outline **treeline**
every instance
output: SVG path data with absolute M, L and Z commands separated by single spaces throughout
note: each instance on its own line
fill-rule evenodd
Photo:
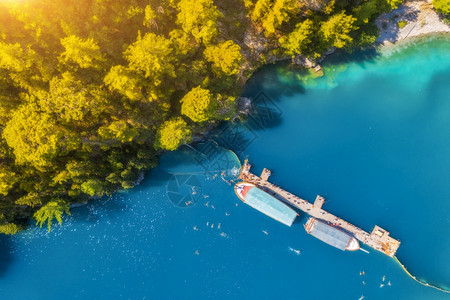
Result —
M 352 49 L 370 44 L 376 39 L 377 31 L 371 21 L 380 13 L 394 8 L 400 0 L 335 1 L 249 0 L 80 0 L 26 0 L 28 1 L 0 3 L 0 233 L 14 234 L 27 224 L 30 217 L 50 228 L 53 218 L 60 222 L 62 215 L 69 212 L 70 205 L 134 186 L 140 174 L 156 165 L 158 154 L 165 150 L 174 150 L 218 121 L 229 120 L 236 114 L 236 101 L 242 85 L 254 69 L 270 59 L 302 54 L 315 59 L 330 48 Z
M 438 13 L 442 14 L 444 18 L 444 22 L 445 22 L 448 24 L 450 24 L 450 0 L 433 0 L 432 2 L 433 6 Z

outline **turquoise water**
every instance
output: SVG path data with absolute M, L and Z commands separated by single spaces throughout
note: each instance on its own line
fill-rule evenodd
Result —
M 306 234 L 302 226 L 306 219 L 302 213 L 291 228 L 278 223 L 241 203 L 233 193 L 231 168 L 240 165 L 233 154 L 208 143 L 164 155 L 158 168 L 152 171 L 138 188 L 73 209 L 62 227 L 54 227 L 50 234 L 45 229 L 32 228 L 14 237 L 1 237 L 0 292 L 3 299 L 84 298 L 225 298 L 358 299 L 363 295 L 368 299 L 448 299 L 449 295 L 421 285 L 410 279 L 393 259 L 366 248 L 370 252 L 341 252 Z M 219 144 L 233 148 L 241 158 L 248 158 L 256 174 L 266 167 L 272 170 L 271 181 L 311 202 L 318 193 L 327 198 L 324 208 L 369 231 L 376 224 L 390 231 L 392 236 L 402 241 L 397 256 L 417 278 L 445 287 L 450 287 L 450 209 L 448 177 L 450 166 L 450 42 L 442 39 L 432 39 L 415 44 L 385 51 L 381 54 L 369 52 L 334 58 L 325 66 L 328 76 L 312 82 L 300 84 L 297 72 L 278 67 L 266 67 L 251 79 L 243 94 L 257 98 L 259 108 L 246 124 L 221 128 L 216 139 Z

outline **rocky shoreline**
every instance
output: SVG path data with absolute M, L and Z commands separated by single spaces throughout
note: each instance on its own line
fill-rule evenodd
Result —
M 385 45 L 394 44 L 405 39 L 436 33 L 450 33 L 450 26 L 443 21 L 441 16 L 434 10 L 431 0 L 407 0 L 397 8 L 389 13 L 385 13 L 379 16 L 375 22 L 380 32 L 380 36 L 376 39 L 376 43 Z

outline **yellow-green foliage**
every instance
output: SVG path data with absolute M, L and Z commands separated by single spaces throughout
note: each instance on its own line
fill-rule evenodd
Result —
M 72 35 L 71 36 L 61 39 L 61 43 L 66 50 L 61 55 L 61 60 L 65 62 L 72 62 L 76 64 L 81 68 L 88 68 L 92 67 L 97 68 L 104 59 L 101 54 L 100 49 L 96 42 L 91 38 L 86 40 L 80 39 L 82 38 Z
M 53 219 L 56 219 L 60 226 L 62 223 L 62 217 L 64 213 L 70 214 L 70 210 L 69 212 L 70 205 L 66 203 L 62 200 L 57 200 L 55 201 L 50 201 L 44 206 L 37 210 L 33 217 L 36 219 L 36 225 L 42 226 L 43 224 L 47 222 L 48 231 L 50 232 Z
M 432 2 L 435 9 L 439 12 L 445 14 L 450 14 L 450 0 L 433 0 L 433 2 Z
M 379 0 L 369 0 L 365 2 L 364 2 L 353 10 L 354 13 L 357 18 L 357 24 L 367 24 L 371 18 L 379 12 L 379 8 L 380 2 Z
M 266 31 L 266 35 L 273 34 L 284 23 L 288 22 L 291 16 L 298 14 L 302 6 L 301 2 L 296 0 L 258 0 L 254 6 L 254 8 L 251 14 L 252 21 L 260 22 Z
M 36 193 L 30 193 L 22 197 L 15 201 L 16 204 L 21 205 L 26 205 L 31 207 L 35 207 L 37 205 L 43 204 L 40 196 Z
M 49 113 L 54 118 L 68 123 L 71 122 L 78 122 L 78 124 L 87 121 L 85 119 L 96 120 L 105 109 L 106 97 L 104 93 L 99 87 L 95 86 L 88 88 L 79 80 L 77 80 L 71 73 L 63 73 L 61 78 L 53 78 L 50 83 L 49 92 L 40 94 L 39 98 L 40 107 L 42 107 L 44 112 Z
M 214 67 L 227 75 L 238 74 L 240 66 L 243 59 L 240 52 L 241 49 L 239 45 L 235 44 L 231 39 L 227 41 L 216 45 L 209 46 L 205 49 L 204 53 L 205 57 L 208 61 L 212 62 Z
M 159 128 L 157 134 L 157 138 L 155 144 L 155 148 L 162 149 L 172 151 L 177 149 L 180 145 L 184 143 L 188 143 L 191 139 L 191 135 L 192 133 L 187 124 L 181 117 L 168 120 Z
M 56 126 L 53 119 L 47 114 L 41 112 L 36 105 L 31 104 L 23 106 L 14 113 L 11 119 L 6 125 L 3 132 L 4 137 L 9 146 L 13 149 L 17 164 L 30 164 L 38 168 L 51 165 L 52 161 L 62 149 L 62 147 L 67 147 L 66 151 L 75 148 L 77 143 L 65 136 L 64 131 Z
M 7 170 L 5 169 L 1 170 L 0 168 L 0 194 L 1 194 L 5 196 L 7 195 L 9 191 L 18 180 L 15 173 Z
M 203 122 L 213 118 L 217 110 L 217 102 L 212 93 L 208 89 L 204 89 L 200 87 L 195 87 L 184 96 L 181 101 L 182 105 L 181 109 L 181 113 L 196 122 Z
M 331 47 L 342 48 L 347 45 L 353 41 L 353 38 L 349 35 L 352 31 L 358 28 L 352 24 L 357 20 L 350 15 L 346 15 L 343 11 L 341 13 L 334 15 L 321 25 L 320 32 L 323 37 L 324 42 Z
M 317 57 L 330 47 L 350 49 L 354 45 L 365 46 L 374 40 L 377 34 L 370 22 L 381 12 L 389 10 L 402 0 L 325 1 L 269 0 L 101 0 L 90 1 L 28 0 L 24 1 L 0 1 L 0 196 L 0 224 L 22 224 L 24 219 L 35 213 L 40 224 L 59 218 L 68 205 L 112 193 L 119 189 L 132 187 L 140 173 L 155 166 L 160 150 L 172 150 L 190 141 L 192 135 L 204 130 L 204 123 L 231 119 L 236 116 L 236 99 L 240 94 L 241 86 L 256 68 L 268 60 L 301 53 L 307 56 Z M 5 231 L 14 232 L 15 225 L 9 225 Z
M 173 50 L 171 41 L 163 36 L 157 35 L 153 33 L 148 33 L 142 38 L 137 40 L 134 44 L 130 45 L 124 53 L 125 57 L 129 63 L 130 70 L 135 71 L 147 78 L 151 78 L 149 82 L 152 87 L 159 87 L 166 77 L 176 77 L 175 72 L 175 68 L 173 64 L 174 60 L 172 53 Z M 160 96 L 156 90 L 149 90 L 148 98 L 151 100 L 155 100 Z
M 122 143 L 131 142 L 139 133 L 137 129 L 132 127 L 123 120 L 119 120 L 121 121 L 116 121 L 112 122 L 109 126 L 100 128 L 99 131 L 100 136 L 106 139 L 115 139 Z
M 388 11 L 395 9 L 397 9 L 399 4 L 403 3 L 404 0 L 386 0 L 386 2 L 388 6 Z
M 20 72 L 25 70 L 31 67 L 32 63 L 32 59 L 33 58 L 29 57 L 34 55 L 34 51 L 30 49 L 24 51 L 21 45 L 17 43 L 13 44 L 7 44 L 0 41 L 0 68 L 4 68 L 16 72 Z
M 104 81 L 108 86 L 111 90 L 115 90 L 124 96 L 132 100 L 139 100 L 143 98 L 141 90 L 142 82 L 141 84 L 139 76 L 128 69 L 122 66 L 118 65 L 111 68 L 110 72 L 105 76 Z
M 20 226 L 13 223 L 9 223 L 9 224 L 0 225 L 0 233 L 8 235 L 13 235 L 17 233 L 21 230 L 21 228 Z
M 81 184 L 81 190 L 85 193 L 91 196 L 95 196 L 100 197 L 104 194 L 103 182 L 98 179 L 89 179 Z
M 156 14 L 155 10 L 153 10 L 150 4 L 145 7 L 145 14 L 143 24 L 149 28 L 158 27 L 156 20 L 156 18 L 157 14 Z
M 198 42 L 202 42 L 206 45 L 210 44 L 214 40 L 218 33 L 217 23 L 217 19 L 222 16 L 222 15 L 214 4 L 212 0 L 181 0 L 177 5 L 179 12 L 177 17 L 177 21 L 186 33 L 192 34 Z
M 311 39 L 314 29 L 312 20 L 305 20 L 305 21 L 297 24 L 294 31 L 288 35 L 280 38 L 279 42 L 281 47 L 285 49 L 287 55 L 303 54 L 307 49 L 311 42 Z
M 398 23 L 398 27 L 401 29 L 407 25 L 407 22 L 405 21 L 399 21 Z

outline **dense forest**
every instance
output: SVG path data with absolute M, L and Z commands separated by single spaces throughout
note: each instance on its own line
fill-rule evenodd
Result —
M 219 122 L 229 120 L 235 116 L 241 87 L 256 68 L 268 62 L 300 55 L 314 60 L 330 49 L 342 49 L 346 51 L 373 43 L 378 33 L 372 22 L 380 13 L 394 9 L 402 0 L 130 0 L 23 0 L 0 3 L 0 233 L 13 234 L 24 228 L 32 218 L 40 225 L 47 224 L 49 229 L 54 218 L 60 223 L 62 215 L 69 212 L 70 205 L 133 187 L 139 175 L 155 166 L 162 151 L 173 150 Z

